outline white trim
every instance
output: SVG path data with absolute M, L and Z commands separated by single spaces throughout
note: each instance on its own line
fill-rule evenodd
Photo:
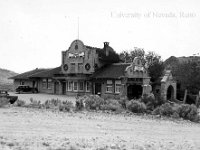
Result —
M 73 87 L 73 81 L 68 81 L 68 89 L 66 90 L 71 91 L 72 91 Z M 71 84 L 71 88 L 70 86 Z
M 80 91 L 84 91 L 84 82 L 82 81 L 81 81 L 77 84 L 79 84 L 79 89 Z M 82 87 L 83 89 L 80 89 L 81 86 L 80 85 L 82 82 Z
M 78 91 L 78 83 L 79 82 L 75 81 L 73 83 L 73 91 L 76 91 L 74 92 Z M 75 89 L 75 83 L 77 83 L 77 89 Z
M 88 81 L 86 81 L 86 85 L 84 86 L 86 86 L 86 90 L 84 91 L 89 92 L 90 92 L 90 82 Z M 89 89 L 89 90 L 88 91 L 88 89 Z

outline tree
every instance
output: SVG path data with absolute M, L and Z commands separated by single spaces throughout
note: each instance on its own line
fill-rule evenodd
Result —
M 183 86 L 180 86 L 184 89 L 188 89 L 188 92 L 193 94 L 197 94 L 200 89 L 200 64 L 199 66 L 198 62 L 192 61 L 194 62 L 181 63 L 177 64 L 177 65 L 172 71 L 173 74 L 176 78 L 178 82 Z
M 149 74 L 151 78 L 151 81 L 154 82 L 161 76 L 162 76 L 164 69 L 164 65 L 162 59 L 161 61 L 161 56 L 152 51 L 149 51 L 146 55 L 144 49 L 135 47 L 134 50 L 128 51 L 122 51 L 124 52 L 120 53 L 120 57 L 123 62 L 130 63 L 134 60 L 135 57 L 140 57 L 142 61 L 142 64 L 146 67 L 147 67 Z

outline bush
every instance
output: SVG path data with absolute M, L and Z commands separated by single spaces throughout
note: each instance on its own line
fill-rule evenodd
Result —
M 152 95 L 150 95 L 144 94 L 142 98 L 141 97 L 141 102 L 142 102 L 146 105 L 147 109 L 148 110 L 152 111 L 157 107 L 162 105 L 163 103 L 164 105 L 164 100 L 160 97 L 156 96 L 158 97 L 154 97 L 153 93 Z
M 169 103 L 166 103 L 162 105 L 161 106 L 156 108 L 152 113 L 154 115 L 159 115 L 171 117 L 175 118 L 179 118 L 179 117 L 187 120 L 194 121 L 199 121 L 198 110 L 196 106 L 194 105 L 185 104 L 177 105 L 178 104 L 174 105 L 170 105 Z
M 198 121 L 198 111 L 197 107 L 193 104 L 192 105 L 186 104 L 182 104 L 180 105 L 176 108 L 176 109 L 179 114 L 180 117 L 187 120 L 194 121 Z
M 76 99 L 76 103 L 75 107 L 76 105 L 76 110 L 83 110 L 84 106 L 83 101 L 84 101 L 83 97 L 77 97 Z
M 16 102 L 16 106 L 20 107 L 25 106 L 25 101 L 21 100 L 17 100 Z
M 29 103 L 28 107 L 35 108 L 42 108 L 42 105 L 40 101 L 34 100 L 32 99 L 34 98 L 30 98 L 30 105 Z
M 168 103 L 166 103 L 162 105 L 161 106 L 156 108 L 152 113 L 153 115 L 157 115 L 168 116 L 169 117 L 173 115 L 175 111 L 174 111 L 172 106 Z
M 63 103 L 59 105 L 59 110 L 62 111 L 67 111 L 67 112 L 71 111 L 74 107 L 72 102 L 68 101 L 64 101 Z
M 1 97 L 0 100 L 0 107 L 2 107 L 10 103 L 8 98 L 4 97 Z
M 104 99 L 100 97 L 97 95 L 89 95 L 91 96 L 86 96 L 84 103 L 85 101 L 85 108 L 88 109 L 95 110 L 99 110 L 100 108 L 104 103 Z
M 109 100 L 105 100 L 104 104 L 99 107 L 101 108 L 99 109 L 104 110 L 119 111 L 122 110 L 121 105 L 117 100 L 107 99 Z
M 44 104 L 44 107 L 47 109 L 60 107 L 58 106 L 63 103 L 62 102 L 62 101 L 58 99 L 52 99 L 50 100 L 46 100 Z
M 137 100 L 132 100 L 128 102 L 127 105 L 127 109 L 132 112 L 135 113 L 142 113 L 146 112 L 146 106 L 143 102 L 135 101 Z

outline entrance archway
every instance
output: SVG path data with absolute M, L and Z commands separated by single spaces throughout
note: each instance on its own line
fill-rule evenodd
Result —
M 127 88 L 127 95 L 128 99 L 137 99 L 141 97 L 142 95 L 142 91 L 143 89 L 141 85 L 129 85 Z
M 167 90 L 167 100 L 172 100 L 174 97 L 174 89 L 172 85 L 170 85 Z

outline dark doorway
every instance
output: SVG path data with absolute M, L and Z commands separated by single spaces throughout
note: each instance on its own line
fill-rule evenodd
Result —
M 32 87 L 35 87 L 36 86 L 36 82 L 34 80 L 32 83 Z
M 167 100 L 173 100 L 174 96 L 174 89 L 172 85 L 170 85 L 167 90 Z
M 60 83 L 56 82 L 54 84 L 54 94 L 59 94 L 59 84 Z
M 137 99 L 141 97 L 142 95 L 142 93 L 143 89 L 141 85 L 129 85 L 127 89 L 127 96 L 129 100 L 132 99 Z
M 99 94 L 100 93 L 101 95 L 101 83 L 95 83 L 95 89 L 94 94 Z
M 62 82 L 62 94 L 65 95 L 66 93 L 66 82 Z

